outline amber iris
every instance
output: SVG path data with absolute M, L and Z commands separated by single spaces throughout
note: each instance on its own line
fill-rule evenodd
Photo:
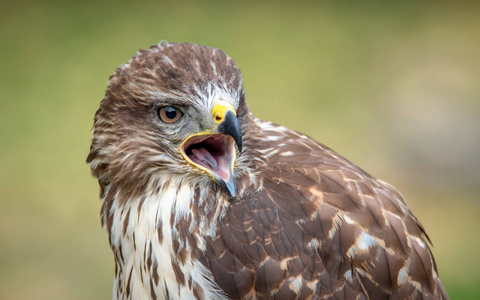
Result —
M 181 111 L 173 107 L 162 107 L 158 110 L 158 114 L 161 120 L 166 123 L 173 123 L 177 121 L 182 115 Z

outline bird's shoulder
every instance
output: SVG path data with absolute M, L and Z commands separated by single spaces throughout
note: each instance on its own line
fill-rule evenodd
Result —
M 274 294 L 289 297 L 301 297 L 315 294 L 324 297 L 352 298 L 368 291 L 369 297 L 383 296 L 400 291 L 405 295 L 410 295 L 416 287 L 405 282 L 409 280 L 425 284 L 428 293 L 437 294 L 436 266 L 426 241 L 423 229 L 409 209 L 400 193 L 392 186 L 373 177 L 329 148 L 302 134 L 268 122 L 258 121 L 257 131 L 263 134 L 245 141 L 249 154 L 254 156 L 250 167 L 255 171 L 237 180 L 243 193 L 232 201 L 224 217 L 218 224 L 216 238 L 211 241 L 205 256 L 207 263 L 220 286 L 233 298 L 243 298 L 254 295 L 267 296 Z

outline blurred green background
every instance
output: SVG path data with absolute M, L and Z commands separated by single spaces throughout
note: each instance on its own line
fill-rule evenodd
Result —
M 416 216 L 422 221 L 434 244 L 433 249 L 444 285 L 453 299 L 480 299 L 480 79 L 480 5 L 461 1 L 449 3 L 406 1 L 361 2 L 333 1 L 326 2 L 230 1 L 27 1 L 2 2 L 0 15 L 0 299 L 109 299 L 111 295 L 114 267 L 105 232 L 100 228 L 98 187 L 85 162 L 88 153 L 93 116 L 104 93 L 109 75 L 141 48 L 145 48 L 162 40 L 177 42 L 187 41 L 221 48 L 234 58 L 242 70 L 247 98 L 251 109 L 257 116 L 301 131 L 328 145 L 372 174 L 393 184 L 403 192 Z

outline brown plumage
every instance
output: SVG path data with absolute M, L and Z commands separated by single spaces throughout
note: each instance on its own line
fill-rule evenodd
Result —
M 95 117 L 91 150 L 87 160 L 100 183 L 102 203 L 102 224 L 106 228 L 115 259 L 114 299 L 181 299 L 432 299 L 449 299 L 440 281 L 424 228 L 412 213 L 400 193 L 391 185 L 375 178 L 325 146 L 297 132 L 256 118 L 250 113 L 245 99 L 240 72 L 233 60 L 220 50 L 192 44 L 175 44 L 163 43 L 141 51 L 112 76 L 105 96 Z

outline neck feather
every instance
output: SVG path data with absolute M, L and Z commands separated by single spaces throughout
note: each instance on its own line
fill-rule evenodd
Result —
M 197 260 L 198 256 L 206 249 L 205 238 L 215 236 L 217 220 L 222 217 L 228 205 L 228 199 L 220 189 L 206 182 L 191 182 L 182 177 L 159 176 L 151 179 L 144 195 L 126 199 L 121 187 L 113 185 L 106 187 L 102 205 L 102 223 L 107 231 L 116 262 L 115 289 L 119 299 L 126 295 L 151 297 L 153 292 L 158 297 L 175 294 L 180 297 L 201 293 L 205 298 L 222 299 L 222 294 L 211 280 L 211 273 Z

